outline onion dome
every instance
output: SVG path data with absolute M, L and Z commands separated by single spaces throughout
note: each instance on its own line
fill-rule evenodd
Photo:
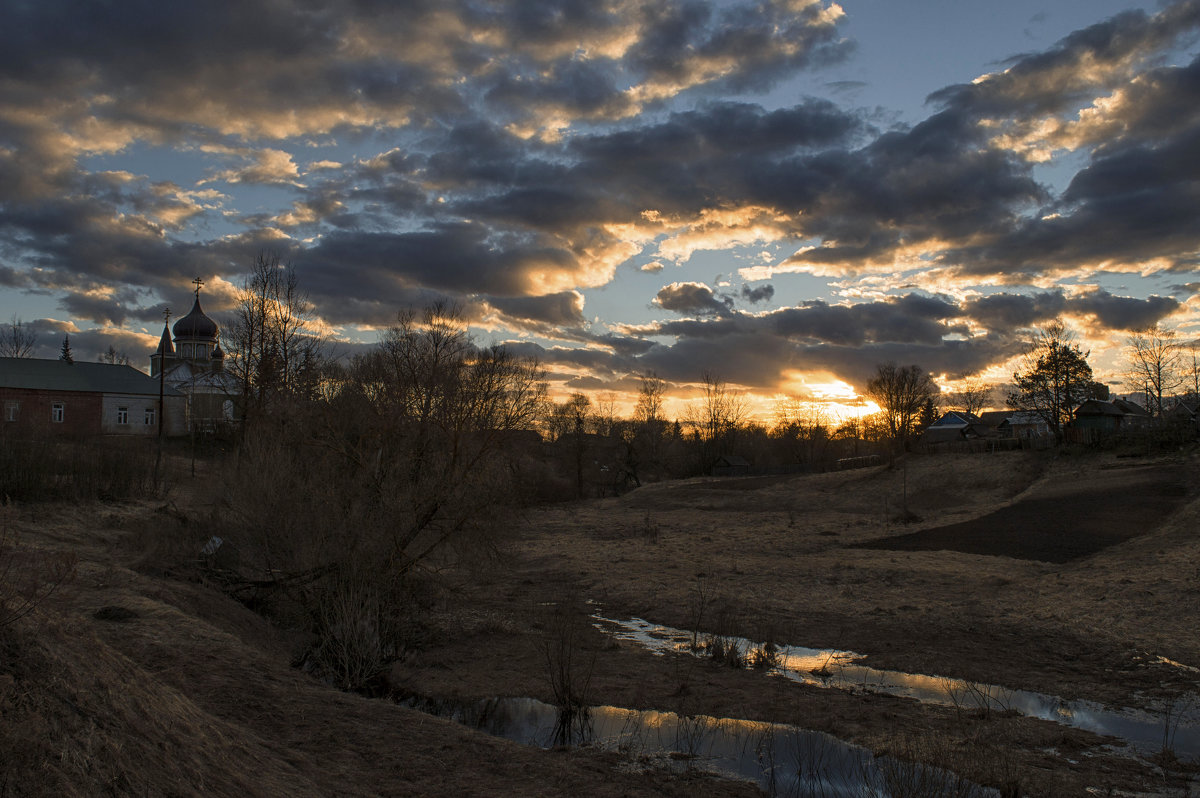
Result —
M 201 308 L 197 294 L 194 305 L 190 312 L 176 323 L 172 328 L 175 339 L 202 339 L 215 340 L 218 333 L 218 328 L 216 323 L 204 314 Z

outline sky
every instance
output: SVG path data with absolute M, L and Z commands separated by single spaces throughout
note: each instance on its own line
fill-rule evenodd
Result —
M 38 334 L 40 356 L 55 357 L 68 333 L 76 359 L 94 359 L 112 345 L 146 368 L 168 306 L 177 317 L 190 309 L 193 278 L 202 278 L 204 309 L 221 322 L 253 261 L 264 251 L 293 266 L 315 309 L 314 328 L 346 355 L 371 342 L 401 311 L 443 300 L 461 305 L 474 339 L 540 358 L 556 397 L 575 390 L 627 404 L 643 373 L 667 380 L 673 403 L 692 397 L 705 371 L 743 392 L 760 415 L 778 398 L 852 403 L 879 362 L 918 363 L 949 391 L 966 378 L 1008 382 L 1033 328 L 1060 316 L 1075 330 L 1099 377 L 1120 393 L 1124 342 L 1130 330 L 1158 323 L 1191 340 L 1200 336 L 1197 266 L 1200 243 L 1200 1 L 1122 2 L 729 0 L 441 0 L 437 2 L 258 0 L 197 4 L 7 0 L 0 38 L 0 321 L 19 319 Z

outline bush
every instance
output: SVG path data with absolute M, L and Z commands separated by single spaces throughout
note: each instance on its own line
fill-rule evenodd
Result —
M 164 481 L 156 445 L 154 441 L 111 438 L 80 439 L 76 440 L 6 436 L 0 446 L 0 498 L 18 502 L 31 502 L 119 500 L 158 495 L 164 490 Z

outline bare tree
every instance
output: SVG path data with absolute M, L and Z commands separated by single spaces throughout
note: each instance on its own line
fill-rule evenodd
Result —
M 700 440 L 700 467 L 707 472 L 721 456 L 729 453 L 734 435 L 747 416 L 747 407 L 744 397 L 730 389 L 725 381 L 713 373 L 706 371 L 702 374 L 702 396 L 689 407 L 688 420 Z
M 459 556 L 477 559 L 492 551 L 511 521 L 506 511 L 519 500 L 515 482 L 520 430 L 531 429 L 544 396 L 543 374 L 535 362 L 518 358 L 502 348 L 477 348 L 455 309 L 435 305 L 420 315 L 405 312 L 371 352 L 354 359 L 317 399 L 299 407 L 304 423 L 252 425 L 241 440 L 236 471 L 231 469 L 225 493 L 230 534 L 245 542 L 243 563 L 260 576 L 236 590 L 287 596 L 298 603 L 316 643 L 308 654 L 314 666 L 346 688 L 364 687 L 404 653 L 413 601 L 411 575 Z
M 991 402 L 994 387 L 978 379 L 972 378 L 964 381 L 959 390 L 950 394 L 951 399 L 959 409 L 969 414 L 976 415 Z
M 795 463 L 815 463 L 821 459 L 823 451 L 833 433 L 833 422 L 824 404 L 798 397 L 786 397 L 775 404 L 775 422 L 771 432 L 773 437 L 783 442 L 791 449 L 790 456 Z
M 1175 331 L 1154 325 L 1134 331 L 1126 340 L 1128 364 L 1126 382 L 1132 389 L 1145 392 L 1147 408 L 1154 416 L 1161 416 L 1164 411 L 1164 401 L 1184 385 L 1182 348 Z
M 1188 343 L 1181 355 L 1181 372 L 1183 379 L 1183 388 L 1189 400 L 1194 401 L 1200 400 L 1200 350 L 1195 342 Z
M 120 351 L 110 344 L 105 352 L 100 357 L 99 362 L 103 363 L 119 365 L 131 365 L 130 360 L 128 356 L 124 351 Z
M 666 384 L 655 372 L 650 371 L 640 377 L 639 394 L 634 414 L 635 419 L 643 423 L 649 423 L 661 421 L 661 413 L 664 402 Z
M 903 448 L 912 432 L 923 407 L 939 393 L 939 389 L 927 372 L 915 364 L 902 367 L 890 361 L 877 366 L 876 374 L 867 384 L 865 394 L 880 406 L 891 438 L 896 446 Z
M 37 342 L 37 335 L 18 317 L 14 316 L 9 324 L 0 326 L 0 357 L 31 358 Z
M 239 293 L 232 326 L 226 342 L 232 372 L 240 379 L 247 412 L 252 415 L 268 406 L 311 392 L 312 375 L 321 369 L 323 341 L 309 329 L 313 320 L 313 307 L 299 287 L 298 275 L 290 265 L 281 265 L 276 255 L 262 252 L 256 259 Z

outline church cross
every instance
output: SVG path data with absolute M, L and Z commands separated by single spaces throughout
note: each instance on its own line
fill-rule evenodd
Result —
M 169 319 L 171 314 L 170 308 L 166 307 L 163 312 L 164 324 L 169 323 Z
M 196 286 L 195 291 L 197 297 L 200 291 L 203 284 L 202 278 L 197 277 L 191 282 Z

